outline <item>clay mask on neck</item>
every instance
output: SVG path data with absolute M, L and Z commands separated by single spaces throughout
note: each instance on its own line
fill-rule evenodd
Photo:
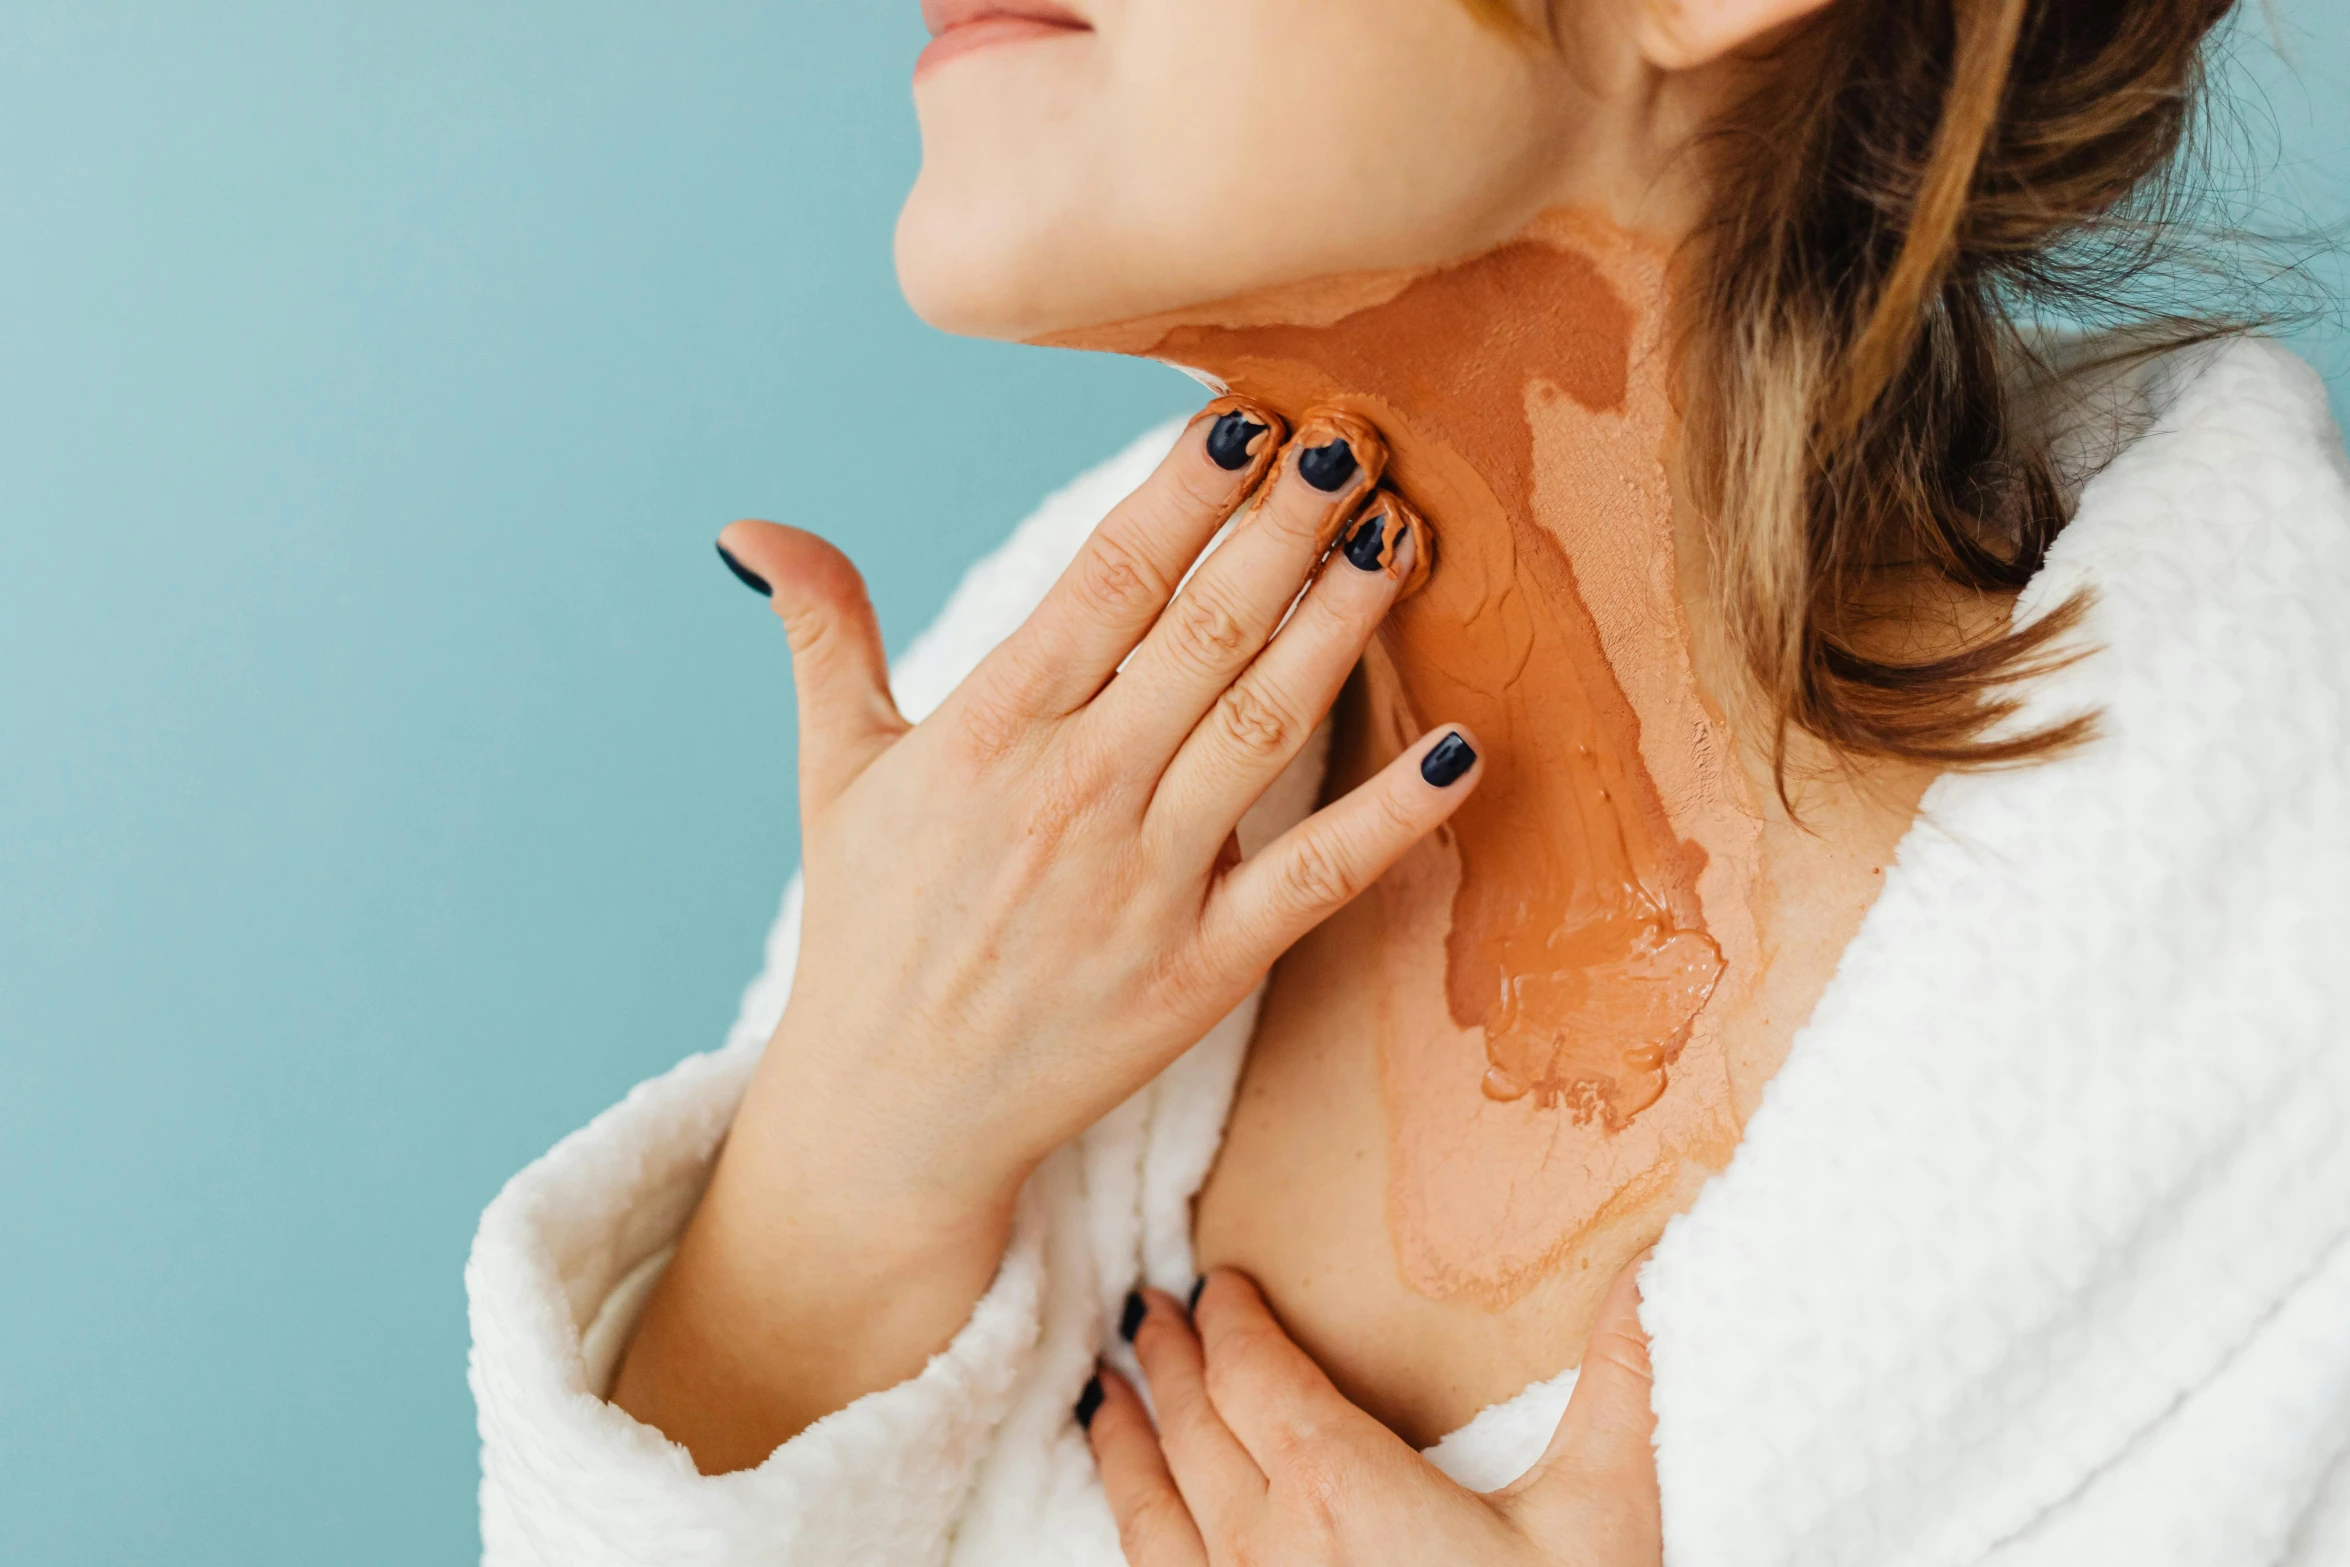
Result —
M 1372 421 L 1389 441 L 1389 481 L 1427 515 L 1437 546 L 1428 586 L 1396 609 L 1364 662 L 1370 733 L 1348 739 L 1375 766 L 1435 722 L 1466 721 L 1487 747 L 1487 780 L 1449 825 L 1380 883 L 1381 1075 L 1390 1128 L 1389 1215 L 1403 1277 L 1423 1294 L 1505 1305 L 1529 1288 L 1614 1205 L 1689 1165 L 1718 1166 L 1736 1140 L 1715 1018 L 1754 970 L 1758 822 L 1722 720 L 1698 690 L 1681 601 L 1667 458 L 1672 429 L 1665 346 L 1666 264 L 1660 249 L 1601 220 L 1555 212 L 1500 249 L 1447 267 L 1338 277 L 1053 340 L 1153 357 L 1189 368 L 1290 416 L 1333 403 Z

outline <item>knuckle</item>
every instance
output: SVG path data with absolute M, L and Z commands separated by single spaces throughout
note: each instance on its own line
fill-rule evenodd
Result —
M 1229 689 L 1212 712 L 1217 734 L 1233 752 L 1248 761 L 1277 758 L 1285 754 L 1297 726 L 1294 717 L 1281 705 L 1246 681 Z
M 1326 836 L 1311 836 L 1301 839 L 1283 862 L 1279 874 L 1279 892 L 1284 902 L 1295 909 L 1306 910 L 1336 907 L 1352 900 L 1361 890 L 1349 861 Z
M 1106 532 L 1098 534 L 1081 557 L 1071 585 L 1082 608 L 1097 617 L 1122 621 L 1135 618 L 1163 600 L 1170 586 L 1154 563 L 1117 534 Z
M 1041 791 L 1042 798 L 1059 798 L 1076 807 L 1088 807 L 1120 795 L 1134 779 L 1131 761 L 1099 737 L 1075 736 L 1058 748 L 1055 762 Z
M 1069 659 L 1069 640 L 1054 630 L 1031 621 L 1000 646 L 998 655 L 1002 673 L 999 683 L 1014 708 L 1033 708 L 1061 686 Z
M 1374 802 L 1376 823 L 1383 838 L 1391 841 L 1416 839 L 1427 829 L 1410 800 L 1396 792 L 1383 790 L 1376 797 Z
M 1016 702 L 998 693 L 979 693 L 963 707 L 956 730 L 961 752 L 974 771 L 986 770 L 1007 761 L 1024 747 L 1034 728 L 1033 720 Z
M 1643 1385 L 1651 1384 L 1653 1377 L 1649 1348 L 1643 1337 L 1619 1327 L 1609 1326 L 1595 1336 L 1586 1352 L 1587 1357 L 1597 1355 Z
M 1099 797 L 1090 779 L 1065 773 L 1040 783 L 1019 819 L 1019 843 L 1048 860 L 1092 815 Z
M 1336 1538 L 1343 1520 L 1352 1512 L 1350 1498 L 1357 1490 L 1352 1463 L 1327 1443 L 1292 1442 L 1284 1444 L 1280 1452 L 1281 1476 L 1293 1527 L 1301 1527 L 1319 1541 Z
M 1189 1016 L 1200 1009 L 1203 998 L 1219 997 L 1227 987 L 1219 966 L 1193 944 L 1187 943 L 1154 957 L 1140 987 L 1153 1008 L 1179 1016 Z
M 838 639 L 842 619 L 827 605 L 799 604 L 786 607 L 779 602 L 777 612 L 783 624 L 787 646 L 795 658 L 805 658 L 818 654 L 829 644 Z
M 1249 642 L 1246 619 L 1219 593 L 1196 586 L 1175 601 L 1172 612 L 1171 642 L 1178 655 L 1196 666 L 1209 669 L 1221 668 L 1240 655 Z

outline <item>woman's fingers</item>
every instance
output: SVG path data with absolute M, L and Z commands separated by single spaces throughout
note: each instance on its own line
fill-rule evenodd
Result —
M 1294 827 L 1227 873 L 1204 909 L 1199 939 L 1205 964 L 1215 972 L 1259 974 L 1306 933 L 1367 888 L 1413 845 L 1446 819 L 1473 790 L 1482 773 L 1477 744 L 1467 730 L 1454 726 L 1430 733 L 1363 784 Z
M 1565 1542 L 1573 1535 L 1592 1545 L 1594 1560 L 1655 1561 L 1661 1554 L 1661 1510 L 1653 1444 L 1652 1376 L 1647 1336 L 1639 1320 L 1639 1272 L 1650 1254 L 1645 1250 L 1619 1273 L 1594 1323 L 1570 1403 L 1540 1462 L 1498 1498 L 1532 1539 Z
M 908 729 L 890 693 L 882 638 L 860 574 L 841 551 L 813 533 L 769 522 L 743 520 L 720 534 L 717 548 L 730 569 L 756 591 L 765 591 L 786 630 L 798 703 L 802 808 L 807 811 L 827 804 L 877 756 Z
M 1229 831 L 1296 756 L 1331 705 L 1388 609 L 1425 569 L 1426 526 L 1400 498 L 1381 490 L 1368 501 L 1313 584 L 1267 647 L 1220 698 L 1172 761 L 1152 801 L 1153 822 L 1164 832 L 1214 841 Z
M 1326 411 L 1307 415 L 1253 508 L 1222 547 L 1202 563 L 1087 715 L 1105 741 L 1123 754 L 1168 759 L 1271 637 L 1335 535 L 1377 482 L 1385 462 L 1385 446 L 1369 425 L 1344 413 Z
M 1105 1369 L 1097 1377 L 1100 1393 L 1087 1432 L 1129 1567 L 1207 1567 L 1209 1554 L 1177 1486 L 1141 1398 L 1117 1373 Z
M 1183 1307 L 1163 1292 L 1144 1291 L 1145 1312 L 1133 1338 L 1134 1350 L 1148 1380 L 1158 1417 L 1160 1444 L 1178 1489 L 1192 1517 L 1211 1535 L 1222 1533 L 1241 1511 L 1262 1501 L 1266 1478 L 1222 1418 L 1209 1395 L 1201 1344 Z
M 981 667 L 980 679 L 1000 683 L 999 697 L 1026 711 L 1059 717 L 1090 701 L 1146 634 L 1213 535 L 1261 484 L 1281 449 L 1284 427 L 1280 418 L 1242 399 L 1224 396 L 1198 414 L 1146 482 L 1107 515 L 1028 620 Z
M 1204 1350 L 1208 1393 L 1219 1415 L 1259 1469 L 1270 1475 L 1290 1470 L 1308 1453 L 1325 1460 L 1335 1451 L 1366 1438 L 1381 1447 L 1399 1440 L 1345 1398 L 1280 1325 L 1252 1280 L 1233 1270 L 1219 1269 L 1208 1275 L 1193 1312 Z

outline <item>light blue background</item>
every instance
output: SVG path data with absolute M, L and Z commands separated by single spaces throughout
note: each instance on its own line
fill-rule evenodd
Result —
M 11 1563 L 421 1563 L 473 1554 L 475 1457 L 459 1271 L 476 1213 L 508 1174 L 641 1078 L 721 1036 L 794 853 L 791 716 L 778 632 L 710 555 L 711 534 L 736 514 L 800 521 L 845 540 L 869 572 L 894 647 L 929 617 L 964 566 L 1049 487 L 1194 395 L 1166 371 L 940 338 L 910 319 L 888 271 L 889 225 L 918 156 L 904 82 L 920 33 L 913 1 L 208 0 L 203 4 L 7 0 L 0 8 L 0 1289 L 0 1556 Z M 2336 217 L 2350 168 L 2350 22 L 2338 0 L 2288 0 L 2301 79 L 2260 63 L 2285 151 L 2279 185 Z

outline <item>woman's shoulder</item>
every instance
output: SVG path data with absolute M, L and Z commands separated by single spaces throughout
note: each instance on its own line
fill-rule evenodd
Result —
M 1047 496 L 999 546 L 972 566 L 936 618 L 893 664 L 892 686 L 902 711 L 916 720 L 933 710 L 976 664 L 1022 622 L 1104 516 L 1142 483 L 1171 447 L 1185 425 L 1179 418 L 1156 426 Z
M 2350 464 L 2324 381 L 2311 366 L 2275 338 L 2242 333 L 2148 359 L 2140 374 L 2144 400 L 2154 422 L 2146 433 L 2160 442 L 2147 453 L 2152 462 L 2197 462 L 2237 470 L 2251 512 L 2270 510 L 2295 498 L 2278 488 L 2276 480 L 2296 481 L 2310 492 L 2338 499 L 2350 484 Z
M 2150 359 L 2132 373 L 2132 435 L 2083 485 L 2074 515 L 2015 608 L 2019 622 L 2084 598 L 2076 660 L 2026 691 L 2016 723 L 2033 728 L 2084 711 L 2096 713 L 2098 738 L 2077 755 L 2046 764 L 2046 784 L 1948 781 L 1940 796 L 1979 796 L 1984 810 L 2052 811 L 2039 789 L 2087 788 L 2076 843 L 2112 838 L 2104 864 L 2126 849 L 2175 865 L 2182 843 L 2261 840 L 2350 788 L 2350 576 L 2350 465 L 2320 377 L 2279 343 L 2241 336 Z M 2221 856 L 2208 874 L 2249 874 L 2256 860 Z M 2309 846 L 2350 853 L 2331 833 L 2317 832 Z
M 2171 708 L 2207 694 L 2240 716 L 2245 708 L 2286 711 L 2316 695 L 2350 690 L 2350 623 L 2337 612 L 2350 591 L 2350 463 L 2321 378 L 2289 349 L 2270 339 L 2243 335 L 2147 359 L 2108 379 L 2077 423 L 2072 453 L 2084 464 L 2074 516 L 2016 607 L 2020 621 L 2085 592 L 2093 603 L 2086 631 L 2094 653 L 2035 697 L 2034 704 L 2141 694 Z
M 2048 1560 L 2162 1558 L 2156 1543 L 2206 1526 L 2219 1485 L 2235 1508 L 2284 1508 L 2279 1477 L 2340 1442 L 2340 1404 L 2310 1395 L 2350 1375 L 2339 1323 L 2350 1276 L 2349 970 L 2337 950 L 2350 923 L 2350 615 L 2350 471 L 2320 382 L 2279 345 L 2243 338 L 2146 362 L 2134 385 L 2136 431 L 2096 472 L 2017 611 L 2032 616 L 2086 592 L 2081 658 L 2034 687 L 2019 721 L 2032 727 L 2084 706 L 2099 715 L 2092 742 L 2022 769 L 1949 773 L 1936 782 L 1872 909 L 1729 1166 L 1667 1233 L 1641 1283 L 1655 1357 L 1660 1474 L 1694 1550 L 1730 1560 L 1761 1534 L 1808 1541 L 1807 1558 L 1887 1559 L 1886 1519 L 1928 1519 L 1952 1555 Z

